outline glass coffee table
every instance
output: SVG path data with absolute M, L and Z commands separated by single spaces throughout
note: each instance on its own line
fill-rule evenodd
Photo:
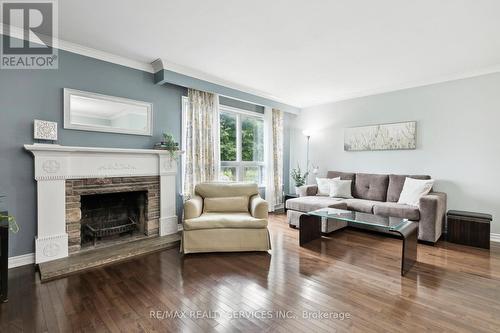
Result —
M 417 249 L 418 223 L 403 218 L 376 216 L 378 215 L 350 211 L 333 208 L 323 208 L 301 215 L 299 223 L 299 244 L 301 246 L 313 240 L 321 238 L 321 222 L 330 223 L 341 221 L 346 222 L 346 226 L 350 226 L 367 230 L 379 231 L 385 233 L 395 235 L 402 239 L 401 276 L 405 275 L 411 268 L 417 260 Z

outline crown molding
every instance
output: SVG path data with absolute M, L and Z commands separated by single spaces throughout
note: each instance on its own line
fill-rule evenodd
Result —
M 328 101 L 301 107 L 302 110 L 315 107 L 348 100 L 387 93 L 408 89 L 421 87 L 465 79 L 491 74 L 498 73 L 500 72 L 500 64 L 492 66 L 486 67 L 479 69 L 438 76 L 422 80 L 406 82 L 390 86 L 366 90 L 345 94 L 334 99 Z
M 165 59 L 158 59 L 151 63 L 146 63 L 131 59 L 107 52 L 88 47 L 75 43 L 55 38 L 54 45 L 58 49 L 127 67 L 151 73 L 156 73 L 163 69 L 178 73 L 190 77 L 244 92 L 250 94 L 289 105 L 302 110 L 319 106 L 352 99 L 376 95 L 408 89 L 420 87 L 469 78 L 500 72 L 500 64 L 469 71 L 460 72 L 421 80 L 405 82 L 394 85 L 359 91 L 348 93 L 324 102 L 307 105 L 299 105 L 291 104 L 284 99 L 256 89 L 225 80 L 207 73 L 188 67 L 171 62 Z M 15 38 L 24 39 L 24 30 L 18 27 L 10 26 L 10 35 Z M 0 34 L 4 34 L 5 24 L 0 24 Z
M 54 38 L 54 42 L 52 46 L 58 49 L 77 54 L 120 65 L 131 68 L 151 73 L 154 73 L 153 68 L 151 64 L 138 61 L 107 52 L 95 49 L 71 42 L 66 41 L 58 38 Z M 10 25 L 10 36 L 14 38 L 24 39 L 24 29 Z M 6 24 L 0 24 L 0 34 L 4 34 Z
M 59 40 L 59 49 L 85 56 L 112 63 L 135 69 L 143 71 L 150 73 L 154 73 L 153 68 L 150 63 L 145 63 L 134 60 L 96 49 L 86 47 L 78 44 L 65 41 Z

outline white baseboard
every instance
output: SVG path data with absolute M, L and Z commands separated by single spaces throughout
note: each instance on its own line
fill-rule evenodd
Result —
M 21 256 L 10 257 L 8 260 L 8 269 L 26 265 L 34 264 L 35 262 L 35 254 L 33 253 L 27 253 L 29 254 L 19 255 Z
M 26 265 L 34 264 L 35 262 L 35 254 L 33 253 L 28 253 L 30 254 L 19 255 L 21 256 L 10 257 L 8 261 L 8 266 L 9 268 L 13 268 Z M 491 233 L 490 236 L 490 241 L 493 242 L 500 242 L 500 234 L 496 233 Z M 182 232 L 182 224 L 178 224 L 178 230 Z
M 500 242 L 500 234 L 496 233 L 491 233 L 490 236 L 490 241 L 493 242 Z

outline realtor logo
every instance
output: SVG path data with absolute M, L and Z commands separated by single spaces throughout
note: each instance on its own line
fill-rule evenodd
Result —
M 58 69 L 58 63 L 57 32 L 57 3 L 53 0 L 43 0 L 19 1 L 12 0 L 8 1 L 1 1 L 1 16 L 3 24 L 3 33 L 1 41 L 0 58 L 0 68 L 5 69 Z

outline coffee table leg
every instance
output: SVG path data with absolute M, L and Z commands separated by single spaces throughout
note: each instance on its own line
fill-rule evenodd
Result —
M 403 277 L 412 267 L 417 260 L 417 254 L 418 232 L 418 223 L 413 223 L 398 231 L 401 236 L 403 241 L 402 248 L 401 273 Z
M 299 245 L 301 246 L 313 240 L 321 238 L 321 218 L 316 216 L 312 216 L 307 214 L 300 215 L 299 224 Z

